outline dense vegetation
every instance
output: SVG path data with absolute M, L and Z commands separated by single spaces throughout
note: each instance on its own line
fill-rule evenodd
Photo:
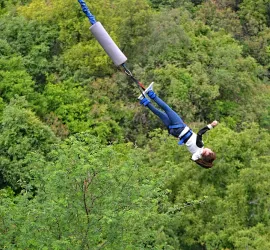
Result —
M 190 155 L 185 148 L 177 145 L 177 141 L 169 136 L 159 120 L 138 104 L 137 97 L 140 93 L 137 88 L 122 71 L 116 68 L 89 31 L 89 23 L 76 0 L 0 0 L 0 211 L 0 249 L 79 249 L 113 249 L 117 250 L 142 249 L 212 250 L 217 249 L 254 249 L 259 250 L 270 249 L 270 163 L 270 84 L 270 4 L 268 0 L 213 0 L 209 1 L 191 0 L 110 0 L 88 1 L 88 6 L 128 58 L 128 66 L 137 78 L 147 85 L 155 80 L 155 89 L 184 119 L 195 130 L 217 118 L 221 124 L 204 138 L 205 143 L 216 151 L 218 158 L 214 167 L 210 170 L 202 169 L 190 161 Z

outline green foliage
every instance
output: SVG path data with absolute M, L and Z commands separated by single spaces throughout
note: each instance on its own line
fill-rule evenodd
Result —
M 223 5 L 221 4 L 227 1 L 205 1 L 199 8 L 199 10 L 196 16 L 199 20 L 203 21 L 206 24 L 210 26 L 213 30 L 217 31 L 222 29 L 231 34 L 236 38 L 240 38 L 243 35 L 241 23 L 239 16 L 237 14 L 232 8 L 236 8 L 236 6 L 231 6 L 236 3 L 234 2 L 236 1 L 232 1 L 232 5 L 228 3 L 228 4 Z
M 7 103 L 16 95 L 20 96 L 24 96 L 31 105 L 38 113 L 42 113 L 44 110 L 44 103 L 42 98 L 40 94 L 35 91 L 35 83 L 27 72 L 24 66 L 23 59 L 22 57 L 12 53 L 12 49 L 4 40 L 0 40 L 0 51 L 3 51 L 3 54 L 0 59 L 0 91 L 2 100 Z
M 11 186 L 15 190 L 23 187 L 29 183 L 31 176 L 31 154 L 33 152 L 37 152 L 45 155 L 50 151 L 52 144 L 57 141 L 54 135 L 48 127 L 41 123 L 41 122 L 32 111 L 28 109 L 28 105 L 24 98 L 12 99 L 10 104 L 4 109 L 1 124 L 0 146 L 1 150 L 1 156 L 0 165 L 1 173 L 4 179 L 4 182 Z
M 24 1 L 0 1 L 0 219 L 0 249 L 7 249 L 165 249 L 214 249 L 269 249 L 270 226 L 269 207 L 269 129 L 270 125 L 269 52 L 269 5 L 267 1 L 240 0 L 202 1 L 179 0 L 175 1 L 121 0 L 87 1 L 88 6 L 128 58 L 128 65 L 136 78 L 146 84 L 155 81 L 154 91 L 179 113 L 195 132 L 213 118 L 221 121 L 219 126 L 204 136 L 205 145 L 218 153 L 214 168 L 206 170 L 193 163 L 185 147 L 178 146 L 176 138 L 170 137 L 159 119 L 139 104 L 137 98 L 140 93 L 135 84 L 116 68 L 89 31 L 89 23 L 77 1 L 65 0 L 46 1 L 42 0 Z
M 154 8 L 160 9 L 165 8 L 175 8 L 179 7 L 184 6 L 188 8 L 192 8 L 194 6 L 192 5 L 197 5 L 202 3 L 204 1 L 200 0 L 166 0 L 150 0 L 151 4 L 153 7 Z
M 70 131 L 74 132 L 83 131 L 88 128 L 91 124 L 91 120 L 89 114 L 89 110 L 90 100 L 86 99 L 87 94 L 81 86 L 77 85 L 71 81 L 67 81 L 59 84 L 54 84 L 48 83 L 44 91 L 44 96 L 47 102 L 47 107 L 48 113 L 54 113 L 63 123 L 67 125 Z
M 12 54 L 12 49 L 7 41 L 3 39 L 0 39 L 0 53 L 1 57 L 3 56 L 7 56 L 11 54 Z
M 28 21 L 21 16 L 17 16 L 13 17 L 8 16 L 4 17 L 0 20 L 0 38 L 4 39 L 8 42 L 12 49 L 22 56 L 22 60 L 28 73 L 35 79 L 36 84 L 35 88 L 38 90 L 42 90 L 42 87 L 45 83 L 47 75 L 52 69 L 54 65 L 51 65 L 53 60 L 53 56 L 59 54 L 60 49 L 57 40 L 58 31 L 56 25 L 41 25 L 35 21 Z
M 0 121 L 2 117 L 2 113 L 5 106 L 5 104 L 2 98 L 0 96 Z
M 157 82 L 157 88 L 162 90 L 160 95 L 165 98 L 174 108 L 181 107 L 182 115 L 190 121 L 196 119 L 206 120 L 215 119 L 219 119 L 219 117 L 232 117 L 236 124 L 246 121 L 254 121 L 258 117 L 258 113 L 254 111 L 253 107 L 262 105 L 263 100 L 261 100 L 258 91 L 263 85 L 258 76 L 266 73 L 262 67 L 251 57 L 245 57 L 242 47 L 232 37 L 221 30 L 216 32 L 212 31 L 209 27 L 199 22 L 193 22 L 187 12 L 178 10 L 173 10 L 159 14 L 151 24 L 153 25 L 152 32 L 149 36 L 149 40 L 146 39 L 147 55 L 143 60 L 145 65 L 144 69 L 147 74 L 143 77 L 147 79 L 151 77 Z M 151 41 L 158 38 L 158 41 L 154 43 Z M 188 73 L 188 81 L 184 79 Z M 188 82 L 183 84 L 183 80 Z
M 263 65 L 269 65 L 269 54 L 268 50 L 269 40 L 269 3 L 266 1 L 224 1 L 218 2 L 210 1 L 206 1 L 201 7 L 198 13 L 198 18 L 215 30 L 223 29 L 227 32 L 231 33 L 235 38 L 240 40 L 244 46 L 244 52 L 249 55 L 251 55 Z
M 95 41 L 91 41 L 86 44 L 79 43 L 70 48 L 71 49 L 66 50 L 63 56 L 63 63 L 67 68 L 66 70 L 70 72 L 76 72 L 76 74 L 83 74 L 89 76 L 96 75 L 101 77 L 113 73 L 111 66 L 111 60 L 104 52 L 101 46 Z
M 129 144 L 104 147 L 93 137 L 86 133 L 71 137 L 59 147 L 51 152 L 51 158 L 54 162 L 49 162 L 42 173 L 36 176 L 34 183 L 38 181 L 41 185 L 37 194 L 31 201 L 27 200 L 27 193 L 15 200 L 19 203 L 17 211 L 13 210 L 13 217 L 18 234 L 12 228 L 1 240 L 1 247 L 16 246 L 22 249 L 28 248 L 33 249 L 37 247 L 48 248 L 97 249 L 102 246 L 106 249 L 139 249 L 146 245 L 160 249 L 170 245 L 163 242 L 158 243 L 161 232 L 160 227 L 167 216 L 157 214 L 158 204 L 167 198 L 160 188 L 163 177 L 159 175 L 160 180 L 157 184 L 151 180 L 151 168 L 144 167 L 140 161 L 140 157 Z M 0 198 L 4 202 L 0 210 L 4 217 L 5 225 L 12 222 L 9 214 L 5 214 L 6 204 L 12 205 L 12 198 L 7 196 Z M 24 211 L 28 211 L 24 217 L 19 217 Z M 9 199 L 9 203 L 4 201 Z
M 151 26 L 150 33 L 145 38 L 144 45 L 144 49 L 145 53 L 140 56 L 141 61 L 146 65 L 147 63 L 147 68 L 160 67 L 164 66 L 169 63 L 173 63 L 178 66 L 183 64 L 183 60 L 188 59 L 186 56 L 192 47 L 192 42 L 188 34 L 184 29 L 181 23 L 186 23 L 190 21 L 189 15 L 185 10 L 182 14 L 180 9 L 174 9 L 168 13 L 164 11 L 159 14 L 155 16 L 150 24 Z
M 268 1 L 263 0 L 259 0 L 255 2 L 250 0 L 245 0 L 241 3 L 240 8 L 239 15 L 242 20 L 244 24 L 245 32 L 246 32 L 251 35 L 255 35 L 259 32 L 263 30 L 267 24 L 269 28 L 269 22 L 268 11 L 269 5 Z
M 76 74 L 103 76 L 113 73 L 111 61 L 98 43 L 89 32 L 89 23 L 80 9 L 80 5 L 75 1 L 65 1 L 59 0 L 48 3 L 36 0 L 31 2 L 29 5 L 21 7 L 19 11 L 25 18 L 39 22 L 46 26 L 56 22 L 59 30 L 58 37 L 61 48 L 64 48 L 63 54 L 57 59 L 57 63 L 63 66 L 59 69 L 64 74 L 71 76 L 70 72 L 76 72 Z M 132 55 L 133 47 L 141 41 L 146 34 L 147 27 L 146 24 L 148 21 L 150 12 L 145 0 L 135 1 L 119 0 L 112 4 L 111 2 L 106 0 L 102 2 L 92 2 L 89 6 L 92 12 L 97 16 L 118 46 Z M 110 21 L 106 18 L 110 15 Z M 80 15 L 78 19 L 78 12 Z
M 115 10 L 113 14 L 117 22 L 115 26 L 111 27 L 111 21 L 106 26 L 109 30 L 113 28 L 112 34 L 114 35 L 114 33 L 117 35 L 116 42 L 125 54 L 131 63 L 137 56 L 136 51 L 141 47 L 140 45 L 149 34 L 150 30 L 149 24 L 153 16 L 153 12 L 149 6 L 148 1 L 142 0 L 120 0 L 115 2 L 114 6 Z M 113 35 L 112 38 L 116 38 Z
M 244 42 L 244 52 L 251 55 L 262 65 L 267 69 L 269 68 L 270 57 L 269 46 L 270 37 L 269 33 L 270 29 L 269 28 L 265 28 L 264 30 L 259 33 L 259 35 L 257 35 L 251 36 L 246 38 Z
M 28 73 L 23 69 L 21 57 L 11 57 L 13 58 L 2 57 L 0 61 L 1 66 L 0 75 L 0 84 L 1 88 L 0 90 L 3 98 L 7 103 L 13 96 L 18 95 L 25 95 L 29 98 L 31 99 L 31 95 L 35 95 L 33 87 L 34 87 L 34 83 Z
M 71 79 L 62 83 L 54 84 L 51 83 L 47 85 L 44 91 L 44 98 L 47 102 L 47 109 L 49 113 L 46 117 L 47 122 L 51 125 L 54 119 L 56 119 L 66 126 L 66 129 L 72 134 L 77 132 L 84 131 L 91 129 L 91 133 L 99 137 L 104 142 L 121 141 L 124 134 L 122 127 L 128 126 L 126 119 L 133 116 L 125 108 L 121 101 L 114 103 L 112 101 L 118 94 L 118 86 L 110 79 L 97 80 L 88 84 L 88 86 L 82 86 Z M 63 131 L 59 131 L 60 134 L 67 134 Z M 111 116 L 107 116 L 109 112 Z
M 255 125 L 249 125 L 240 133 L 234 132 L 223 125 L 219 126 L 205 140 L 206 145 L 214 149 L 218 157 L 213 169 L 204 171 L 189 161 L 185 153 L 185 149 L 177 148 L 176 141 L 172 141 L 156 133 L 150 143 L 147 155 L 151 155 L 151 164 L 158 167 L 158 171 L 162 171 L 166 167 L 171 169 L 174 173 L 167 183 L 170 193 L 171 206 L 169 210 L 173 215 L 174 220 L 168 227 L 174 231 L 180 243 L 176 249 L 199 249 L 204 245 L 209 249 L 222 249 L 240 247 L 240 236 L 244 241 L 246 246 L 252 246 L 256 249 L 268 244 L 266 240 L 268 236 L 269 227 L 268 204 L 268 188 L 269 168 L 267 167 L 269 160 L 269 132 L 260 129 Z M 254 232 L 262 232 L 258 241 L 252 242 Z

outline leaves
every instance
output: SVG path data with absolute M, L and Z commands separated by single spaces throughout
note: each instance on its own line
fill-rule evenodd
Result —
M 15 189 L 20 189 L 27 182 L 31 179 L 31 175 L 30 171 L 33 167 L 31 164 L 31 152 L 37 152 L 45 155 L 50 151 L 50 147 L 57 141 L 54 135 L 48 127 L 43 124 L 34 114 L 33 112 L 28 109 L 28 105 L 24 98 L 19 98 L 16 100 L 13 99 L 11 104 L 4 109 L 1 124 L 1 134 L 0 138 L 1 152 L 1 173 L 3 176 L 5 184 L 6 183 Z
M 192 1 L 188 0 L 168 1 L 145 1 L 110 0 L 86 2 L 88 6 L 128 58 L 127 63 L 135 78 L 147 85 L 154 80 L 154 91 L 177 111 L 195 132 L 211 120 L 218 119 L 221 125 L 203 136 L 205 144 L 216 152 L 217 159 L 212 169 L 203 169 L 193 163 L 186 148 L 177 145 L 177 140 L 170 136 L 157 118 L 137 102 L 139 92 L 135 83 L 128 79 L 121 69 L 117 70 L 109 58 L 89 31 L 89 23 L 77 2 L 60 0 L 52 1 L 35 0 L 31 1 L 0 1 L 0 219 L 0 249 L 7 249 L 223 249 L 268 249 L 269 227 L 269 99 L 269 7 L 267 1 Z

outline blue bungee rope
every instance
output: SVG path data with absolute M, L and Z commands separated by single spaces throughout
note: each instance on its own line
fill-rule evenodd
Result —
M 89 20 L 92 25 L 96 23 L 96 21 L 95 16 L 91 13 L 86 4 L 83 0 L 78 0 L 78 1 L 80 4 L 84 13 L 85 13 Z

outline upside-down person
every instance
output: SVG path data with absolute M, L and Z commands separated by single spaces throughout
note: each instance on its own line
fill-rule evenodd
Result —
M 143 94 L 139 96 L 140 104 L 148 108 L 157 116 L 158 116 L 167 128 L 169 133 L 173 136 L 179 139 L 178 145 L 186 144 L 188 150 L 192 155 L 191 159 L 195 162 L 202 167 L 206 168 L 210 168 L 213 166 L 213 162 L 216 158 L 216 155 L 211 149 L 204 147 L 204 144 L 202 140 L 202 135 L 209 130 L 217 126 L 218 122 L 214 121 L 203 128 L 196 134 L 186 125 L 178 114 L 173 110 L 161 99 L 157 95 L 153 90 L 153 81 L 145 90 Z M 159 107 L 163 109 L 165 112 L 161 111 L 152 105 L 151 101 L 145 97 L 146 94 L 155 102 L 157 103 Z

